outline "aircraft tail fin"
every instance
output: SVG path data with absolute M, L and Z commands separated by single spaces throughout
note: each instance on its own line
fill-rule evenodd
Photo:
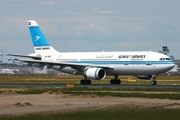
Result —
M 38 25 L 35 20 L 29 20 L 27 21 L 28 23 L 29 29 L 32 40 L 33 45 L 34 47 L 35 53 L 50 52 L 59 52 L 55 50 L 50 44 L 46 38 Z

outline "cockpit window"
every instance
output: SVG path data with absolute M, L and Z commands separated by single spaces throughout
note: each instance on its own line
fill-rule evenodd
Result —
M 171 60 L 168 58 L 160 58 L 161 61 L 167 60 Z

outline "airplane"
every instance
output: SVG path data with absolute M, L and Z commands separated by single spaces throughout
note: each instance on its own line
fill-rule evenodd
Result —
M 40 67 L 45 66 L 49 69 L 54 69 L 66 73 L 76 75 L 83 75 L 84 79 L 80 80 L 80 84 L 84 85 L 91 84 L 91 80 L 103 80 L 107 76 L 114 76 L 114 79 L 110 79 L 110 84 L 121 84 L 121 80 L 118 79 L 118 75 L 132 75 L 136 76 L 140 78 L 146 78 L 148 77 L 152 79 L 151 85 L 156 85 L 157 83 L 156 79 L 156 75 L 166 72 L 174 67 L 174 62 L 167 56 L 163 54 L 157 52 L 147 51 L 139 51 L 117 52 L 63 52 L 59 52 L 52 47 L 48 41 L 35 20 L 29 20 L 27 21 L 32 41 L 34 48 L 35 53 L 32 53 L 28 55 L 12 54 L 8 54 L 9 56 L 24 57 L 27 59 L 20 59 L 14 58 L 14 60 L 25 62 L 29 65 L 35 64 L 39 64 Z

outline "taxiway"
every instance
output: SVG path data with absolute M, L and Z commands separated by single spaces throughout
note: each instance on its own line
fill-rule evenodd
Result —
M 96 84 L 86 85 L 74 84 L 70 84 L 74 86 L 72 87 L 81 87 L 96 88 L 117 88 L 115 89 L 120 88 L 145 88 L 143 89 L 148 88 L 154 88 L 169 89 L 180 89 L 180 85 L 144 85 L 140 84 L 142 85 L 124 84 L 118 85 L 102 84 Z M 31 83 L 0 83 L 0 87 L 30 87 L 45 88 L 66 88 L 67 84 L 47 84 Z

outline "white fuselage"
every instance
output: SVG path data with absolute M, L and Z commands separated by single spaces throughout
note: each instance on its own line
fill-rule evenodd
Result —
M 163 73 L 173 68 L 174 64 L 173 60 L 169 60 L 169 57 L 163 54 L 155 52 L 148 51 L 146 52 L 74 52 L 58 53 L 54 54 L 50 53 L 44 53 L 40 54 L 42 58 L 43 62 L 44 61 L 63 62 L 68 63 L 83 64 L 88 66 L 89 65 L 97 66 L 101 67 L 102 66 L 108 67 L 111 69 L 106 69 L 106 74 L 109 75 L 147 75 L 158 74 Z M 85 74 L 80 71 L 76 72 L 77 68 L 79 70 L 81 70 L 81 67 L 74 67 L 76 68 L 66 66 L 66 67 L 59 69 L 59 66 L 53 66 L 53 70 L 54 69 L 67 73 L 74 74 L 72 73 L 81 74 Z

